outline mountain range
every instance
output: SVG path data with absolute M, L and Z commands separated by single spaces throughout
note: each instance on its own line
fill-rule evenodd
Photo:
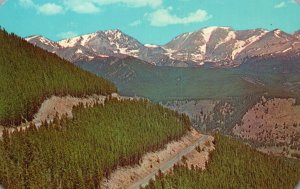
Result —
M 124 57 L 129 56 L 137 58 L 154 65 L 161 66 L 173 66 L 177 67 L 200 66 L 207 64 L 217 67 L 234 67 L 239 65 L 249 59 L 258 58 L 283 56 L 294 57 L 300 57 L 300 31 L 290 34 L 278 29 L 269 31 L 263 29 L 245 30 L 234 30 L 228 27 L 209 27 L 193 32 L 185 33 L 178 36 L 165 45 L 159 45 L 143 44 L 134 38 L 126 34 L 119 30 L 98 31 L 96 32 L 55 42 L 42 36 L 36 35 L 25 38 L 27 41 L 72 62 L 83 61 L 90 61 L 95 59 L 111 57 Z

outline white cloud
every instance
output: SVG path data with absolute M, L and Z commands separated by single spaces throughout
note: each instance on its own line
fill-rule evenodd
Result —
M 184 17 L 179 17 L 176 15 L 172 15 L 170 11 L 172 10 L 172 7 L 171 7 L 167 9 L 160 9 L 148 15 L 148 17 L 152 26 L 156 26 L 158 27 L 170 25 L 181 24 L 185 24 L 201 22 L 205 21 L 211 18 L 212 16 L 207 13 L 207 11 L 200 9 L 199 9 L 196 11 L 189 14 L 188 16 Z
M 69 9 L 75 12 L 79 13 L 88 14 L 95 13 L 100 11 L 100 8 L 95 5 L 93 1 L 89 0 L 84 1 L 84 2 L 81 0 L 64 0 L 64 5 Z
M 285 2 L 281 2 L 277 4 L 273 7 L 276 8 L 282 8 L 286 6 L 286 3 Z
M 71 31 L 66 31 L 68 32 L 62 32 L 58 34 L 57 33 L 57 37 L 59 37 L 61 39 L 66 39 L 74 37 L 79 35 L 75 32 Z
M 99 12 L 101 8 L 99 7 L 106 5 L 118 4 L 122 4 L 127 6 L 136 8 L 141 7 L 151 7 L 155 8 L 161 5 L 162 5 L 162 0 L 84 0 L 86 1 L 78 0 L 63 0 L 63 4 L 65 5 L 68 10 L 71 10 L 78 13 L 94 13 Z
M 19 0 L 20 5 L 26 8 L 32 8 L 36 9 L 37 12 L 46 15 L 53 15 L 58 14 L 63 12 L 63 7 L 57 4 L 53 3 L 48 3 L 40 5 L 35 3 L 31 0 Z
M 162 0 L 91 0 L 101 5 L 110 4 L 124 4 L 131 7 L 144 7 L 149 6 L 154 8 L 159 6 L 162 5 Z
M 53 15 L 58 14 L 63 12 L 63 10 L 62 6 L 56 5 L 58 4 L 51 3 L 47 3 L 45 4 L 37 7 L 37 8 L 40 13 L 47 15 Z
M 101 6 L 117 4 L 125 5 L 126 6 L 135 8 L 142 7 L 149 7 L 156 8 L 162 5 L 162 1 L 164 0 L 83 0 L 59 0 L 60 4 L 54 3 L 48 3 L 40 5 L 35 3 L 34 0 L 19 0 L 20 4 L 24 7 L 29 8 L 35 8 L 37 11 L 46 15 L 52 15 L 60 13 L 64 11 L 65 10 L 70 10 L 77 13 L 88 14 L 90 14 L 100 12 L 101 8 Z M 0 4 L 1 2 L 6 0 L 0 0 Z
M 142 23 L 141 20 L 137 20 L 133 21 L 133 22 L 128 25 L 130 26 L 137 26 L 141 24 Z

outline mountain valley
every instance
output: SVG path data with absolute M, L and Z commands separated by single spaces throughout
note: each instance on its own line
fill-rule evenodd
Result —
M 300 98 L 300 57 L 300 49 L 299 32 L 288 34 L 280 30 L 269 31 L 261 29 L 238 31 L 225 27 L 210 27 L 179 35 L 164 46 L 143 44 L 118 30 L 99 31 L 94 33 L 55 42 L 45 39 L 40 36 L 34 36 L 26 39 L 27 41 L 45 49 L 71 61 L 76 65 L 90 72 L 114 82 L 122 95 L 144 97 L 173 109 L 189 115 L 195 127 L 203 132 L 210 132 L 218 130 L 243 140 L 241 133 L 233 133 L 234 126 L 240 123 L 243 117 L 255 104 L 260 102 L 261 96 L 270 99 L 277 98 L 282 99 L 291 98 L 298 102 Z M 219 115 L 218 111 L 222 111 L 224 105 L 233 108 L 232 112 L 227 115 Z M 207 100 L 214 104 L 207 113 L 200 113 L 199 107 L 205 109 Z M 258 148 L 266 145 L 262 142 L 254 142 L 247 138 L 246 141 Z M 300 122 L 299 118 L 294 117 L 291 121 L 296 123 Z M 292 150 L 296 158 L 300 152 Z M 268 148 L 273 148 L 277 145 L 273 142 Z M 231 116 L 230 120 L 224 120 L 227 116 Z M 266 140 L 274 140 L 269 135 Z M 298 136 L 297 132 L 292 136 Z M 267 153 L 276 152 L 271 150 Z M 241 101 L 245 102 L 238 105 Z

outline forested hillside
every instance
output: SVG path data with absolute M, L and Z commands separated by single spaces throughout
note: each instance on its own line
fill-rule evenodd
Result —
M 3 30 L 0 30 L 0 125 L 10 125 L 19 124 L 25 120 L 31 119 L 33 115 L 37 110 L 42 102 L 48 97 L 52 95 L 70 95 L 79 97 L 96 93 L 105 95 L 116 91 L 116 87 L 112 83 L 80 69 L 68 62 L 51 53 L 49 53 L 28 43 L 24 40 L 14 34 L 10 34 Z
M 191 127 L 188 117 L 177 113 L 146 101 L 126 101 L 108 100 L 104 106 L 101 104 L 84 109 L 81 105 L 74 109 L 74 120 L 61 119 L 63 120 L 55 119 L 53 124 L 45 124 L 37 129 L 34 125 L 25 131 L 15 132 L 9 136 L 5 131 L 2 139 L 0 142 L 0 183 L 6 188 L 86 188 L 99 188 L 99 183 L 104 177 L 108 177 L 113 170 L 119 166 L 138 164 L 141 158 L 144 153 L 162 148 L 167 143 L 171 140 L 178 139 Z
M 76 62 L 75 64 L 86 70 L 113 81 L 118 87 L 120 94 L 134 96 L 134 95 L 146 97 L 154 101 L 167 101 L 176 100 L 199 99 L 222 99 L 230 97 L 241 97 L 255 95 L 265 95 L 273 97 L 290 97 L 299 98 L 300 90 L 300 61 L 292 59 L 267 59 L 248 61 L 240 67 L 232 68 L 222 68 L 224 69 L 206 67 L 196 68 L 187 68 L 159 67 L 148 64 L 132 57 L 128 57 L 123 59 L 110 57 L 110 58 L 95 59 L 91 61 L 86 61 Z
M 177 166 L 172 174 L 160 177 L 156 182 L 151 182 L 147 189 L 197 189 L 204 188 L 211 189 L 220 188 L 224 189 L 239 188 L 249 188 L 272 189 L 290 189 L 296 186 L 300 179 L 300 162 L 266 155 L 259 152 L 246 145 L 229 138 L 218 134 L 215 138 L 216 140 L 216 149 L 212 152 L 211 159 L 208 164 L 207 170 L 203 171 L 195 169 L 193 170 L 189 170 L 184 166 Z

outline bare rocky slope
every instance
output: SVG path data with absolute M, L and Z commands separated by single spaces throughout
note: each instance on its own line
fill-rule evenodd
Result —
M 254 106 L 246 112 L 242 119 L 241 124 L 237 124 L 233 129 L 233 134 L 243 139 L 250 141 L 258 145 L 260 150 L 268 153 L 287 156 L 288 157 L 300 157 L 300 106 L 296 104 L 296 100 L 291 98 L 289 99 L 283 99 L 277 98 L 266 100 L 268 99 L 263 98 L 263 100 L 259 102 Z
M 195 127 L 205 132 L 218 132 L 225 133 L 235 138 L 239 139 L 249 144 L 253 147 L 264 153 L 292 158 L 300 158 L 300 107 L 298 101 L 293 98 L 273 98 L 257 97 L 254 101 L 248 104 L 244 104 L 240 101 L 236 102 L 228 100 L 223 101 L 221 100 L 200 100 L 170 101 L 164 104 L 164 106 L 182 113 L 185 113 L 189 116 Z M 239 118 L 234 121 L 229 120 L 234 118 Z M 241 109 L 242 106 L 244 110 Z M 226 128 L 228 132 L 226 133 Z

